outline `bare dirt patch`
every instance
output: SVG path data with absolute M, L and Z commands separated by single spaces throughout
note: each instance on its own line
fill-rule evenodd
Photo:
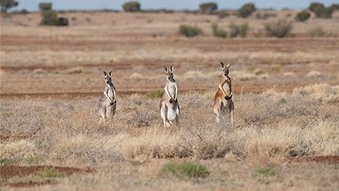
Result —
M 306 157 L 302 157 L 291 159 L 291 162 L 309 162 L 324 163 L 328 163 L 339 164 L 339 156 L 304 156 Z
M 17 187 L 24 187 L 42 185 L 56 183 L 48 179 L 44 181 L 31 181 L 31 180 L 27 182 L 8 182 L 8 179 L 15 177 L 23 177 L 27 176 L 34 175 L 38 172 L 45 169 L 54 169 L 66 176 L 69 176 L 73 174 L 80 173 L 90 173 L 94 171 L 88 167 L 88 168 L 83 169 L 71 167 L 62 167 L 47 165 L 49 166 L 0 166 L 0 178 L 4 180 L 4 186 Z

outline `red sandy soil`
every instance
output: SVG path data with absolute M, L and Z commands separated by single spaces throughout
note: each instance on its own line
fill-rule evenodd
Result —
M 42 182 L 37 182 L 31 181 L 27 182 L 7 183 L 6 182 L 7 179 L 17 176 L 21 177 L 30 175 L 34 175 L 37 171 L 47 168 L 53 168 L 57 170 L 67 176 L 77 173 L 90 173 L 94 171 L 88 167 L 84 169 L 69 167 L 46 166 L 0 166 L 0 178 L 5 180 L 5 182 L 2 186 L 21 187 L 34 186 L 48 184 L 53 184 L 53 182 L 49 180 Z
M 339 164 L 339 156 L 303 156 L 305 157 L 301 157 L 291 158 L 290 161 L 293 162 L 307 162 L 328 163 Z

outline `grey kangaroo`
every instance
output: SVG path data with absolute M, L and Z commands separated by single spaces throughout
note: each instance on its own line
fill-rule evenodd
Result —
M 173 75 L 173 66 L 169 66 L 171 67 L 165 67 L 164 66 L 167 80 L 167 82 L 164 88 L 164 93 L 160 102 L 160 111 L 163 122 L 165 127 L 169 127 L 175 121 L 177 126 L 179 126 L 179 115 L 180 111 L 178 99 L 178 87 Z
M 112 119 L 116 111 L 116 90 L 114 85 L 112 81 L 112 71 L 111 71 L 108 73 L 107 74 L 104 70 L 104 74 L 105 78 L 104 77 L 105 84 L 105 88 L 103 92 L 103 94 L 99 102 L 99 109 L 100 119 L 99 123 L 105 122 L 108 119 Z

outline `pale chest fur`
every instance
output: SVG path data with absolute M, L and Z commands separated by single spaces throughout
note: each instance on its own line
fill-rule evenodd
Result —
M 223 88 L 226 94 L 230 95 L 231 93 L 231 85 L 228 83 L 224 83 L 223 86 Z
M 167 90 L 169 94 L 172 98 L 176 98 L 178 96 L 176 95 L 177 89 L 177 84 L 174 82 L 168 82 L 166 85 Z

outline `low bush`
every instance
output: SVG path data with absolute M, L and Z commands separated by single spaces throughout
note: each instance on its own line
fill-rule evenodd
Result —
M 227 32 L 221 28 L 218 28 L 220 27 L 216 24 L 214 24 L 211 26 L 213 33 L 213 35 L 214 37 L 225 38 L 227 37 Z
M 319 26 L 317 27 L 316 27 L 310 30 L 308 33 L 310 37 L 335 37 L 338 36 L 334 33 L 329 32 L 324 30 L 325 29 L 320 26 Z
M 288 21 L 284 20 L 278 20 L 278 21 L 265 24 L 265 28 L 264 26 L 266 32 L 266 36 L 271 37 L 283 38 L 289 36 L 290 33 L 292 29 L 292 23 Z
M 311 16 L 310 13 L 309 13 L 306 11 L 302 11 L 298 13 L 295 18 L 296 21 L 303 22 L 307 21 L 310 17 Z
M 39 7 L 41 11 L 42 21 L 41 19 L 40 25 L 51 26 L 67 26 L 69 25 L 69 21 L 68 18 L 62 17 L 58 17 L 56 11 L 52 9 L 52 3 L 41 3 L 40 2 Z
M 173 175 L 179 177 L 199 178 L 205 178 L 209 175 L 209 171 L 208 170 L 205 166 L 198 164 L 197 164 L 190 162 L 182 162 L 182 163 L 175 164 L 177 163 L 169 163 L 165 164 L 163 168 L 161 170 L 161 174 L 164 175 Z
M 179 34 L 181 34 L 187 37 L 194 37 L 200 35 L 202 33 L 201 29 L 195 26 L 187 25 L 180 25 L 179 28 Z
M 247 23 L 239 24 L 241 25 L 236 25 L 232 23 L 231 25 L 230 23 L 229 30 L 229 36 L 230 38 L 234 38 L 239 36 L 244 38 L 245 36 L 246 38 L 249 27 Z
M 264 177 L 273 176 L 277 175 L 277 172 L 274 168 L 270 167 L 260 167 L 262 168 L 257 168 L 255 172 L 257 175 L 266 176 Z

